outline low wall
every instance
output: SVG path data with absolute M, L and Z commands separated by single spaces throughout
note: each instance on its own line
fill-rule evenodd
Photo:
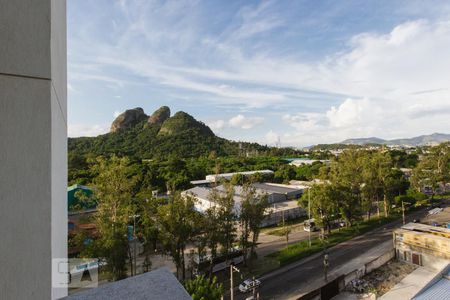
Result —
M 392 249 L 387 252 L 373 260 L 363 265 L 359 268 L 353 271 L 346 274 L 344 278 L 344 287 L 353 280 L 356 279 L 360 278 L 385 264 L 389 261 L 395 258 L 395 249 Z
M 352 280 L 360 278 L 385 264 L 391 260 L 395 257 L 395 251 L 396 250 L 392 249 L 387 252 L 381 255 L 373 260 L 346 274 L 333 280 L 338 282 L 339 291 L 342 291 Z M 300 300 L 312 300 L 310 299 L 319 300 L 327 300 L 331 298 L 326 297 L 321 297 L 321 295 L 324 295 L 324 290 L 327 286 L 323 286 L 306 294 L 297 299 Z
M 395 258 L 395 249 L 391 249 L 391 250 L 387 252 L 379 257 L 370 262 L 365 264 L 365 274 L 369 273 L 385 264 L 392 259 Z

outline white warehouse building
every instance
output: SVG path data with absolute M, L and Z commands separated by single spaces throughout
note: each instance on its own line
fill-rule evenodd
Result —
M 246 176 L 250 176 L 256 174 L 260 174 L 263 176 L 270 176 L 274 174 L 275 173 L 271 170 L 259 170 L 255 171 L 250 171 L 234 172 L 230 173 L 212 174 L 206 175 L 205 179 L 203 180 L 199 180 L 191 181 L 191 184 L 196 185 L 205 186 L 203 185 L 208 185 L 212 183 L 216 183 L 221 181 L 222 180 L 231 180 L 234 175 L 240 174 Z
M 304 190 L 284 185 L 265 183 L 254 183 L 253 185 L 258 195 L 267 195 L 269 204 L 266 214 L 267 216 L 262 226 L 272 225 L 281 222 L 282 218 L 291 219 L 306 215 L 305 210 L 298 206 L 297 201 L 301 196 Z M 197 199 L 195 206 L 198 211 L 203 213 L 208 209 L 218 204 L 210 199 L 214 189 L 219 193 L 225 194 L 225 189 L 223 185 L 221 185 L 214 188 L 208 187 L 202 187 L 198 186 L 185 191 L 181 194 L 193 196 Z M 242 186 L 234 186 L 234 199 L 235 205 L 234 209 L 235 213 L 239 215 L 244 192 Z

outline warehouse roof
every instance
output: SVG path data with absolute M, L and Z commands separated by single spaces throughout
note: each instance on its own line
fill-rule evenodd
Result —
M 450 294 L 450 270 L 448 270 L 448 271 L 442 278 L 437 281 L 413 298 L 413 300 L 433 300 L 448 299 Z
M 301 189 L 293 187 L 289 187 L 280 185 L 277 185 L 265 183 L 255 183 L 251 185 L 257 189 L 263 190 L 269 193 L 273 193 L 284 194 L 293 193 L 301 191 Z

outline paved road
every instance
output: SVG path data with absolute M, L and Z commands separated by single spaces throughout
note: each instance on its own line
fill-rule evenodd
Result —
M 262 284 L 260 291 L 260 299 L 275 299 L 279 300 L 292 298 L 296 295 L 309 291 L 313 285 L 319 281 L 323 280 L 323 262 L 321 254 L 291 264 L 267 274 L 261 278 Z M 392 231 L 401 225 L 401 220 L 398 220 L 363 235 L 337 245 L 329 249 L 330 272 L 335 272 L 340 268 L 356 257 L 363 255 L 368 251 L 392 239 Z M 407 217 L 407 222 L 417 218 L 421 218 L 426 215 L 426 211 L 420 211 L 412 214 Z M 234 299 L 244 299 L 251 294 L 242 294 L 238 292 Z M 342 274 L 334 274 L 337 276 Z

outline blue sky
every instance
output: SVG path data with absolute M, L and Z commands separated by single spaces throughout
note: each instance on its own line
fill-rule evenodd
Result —
M 173 113 L 182 109 L 208 125 L 220 136 L 236 140 L 254 141 L 273 146 L 279 138 L 283 146 L 305 146 L 317 143 L 338 142 L 346 138 L 376 136 L 384 138 L 408 137 L 436 132 L 450 132 L 450 1 L 277 1 L 196 1 L 68 0 L 68 92 L 69 136 L 93 136 L 107 132 L 114 116 L 128 108 L 141 107 L 149 114 L 162 105 L 168 105 Z

